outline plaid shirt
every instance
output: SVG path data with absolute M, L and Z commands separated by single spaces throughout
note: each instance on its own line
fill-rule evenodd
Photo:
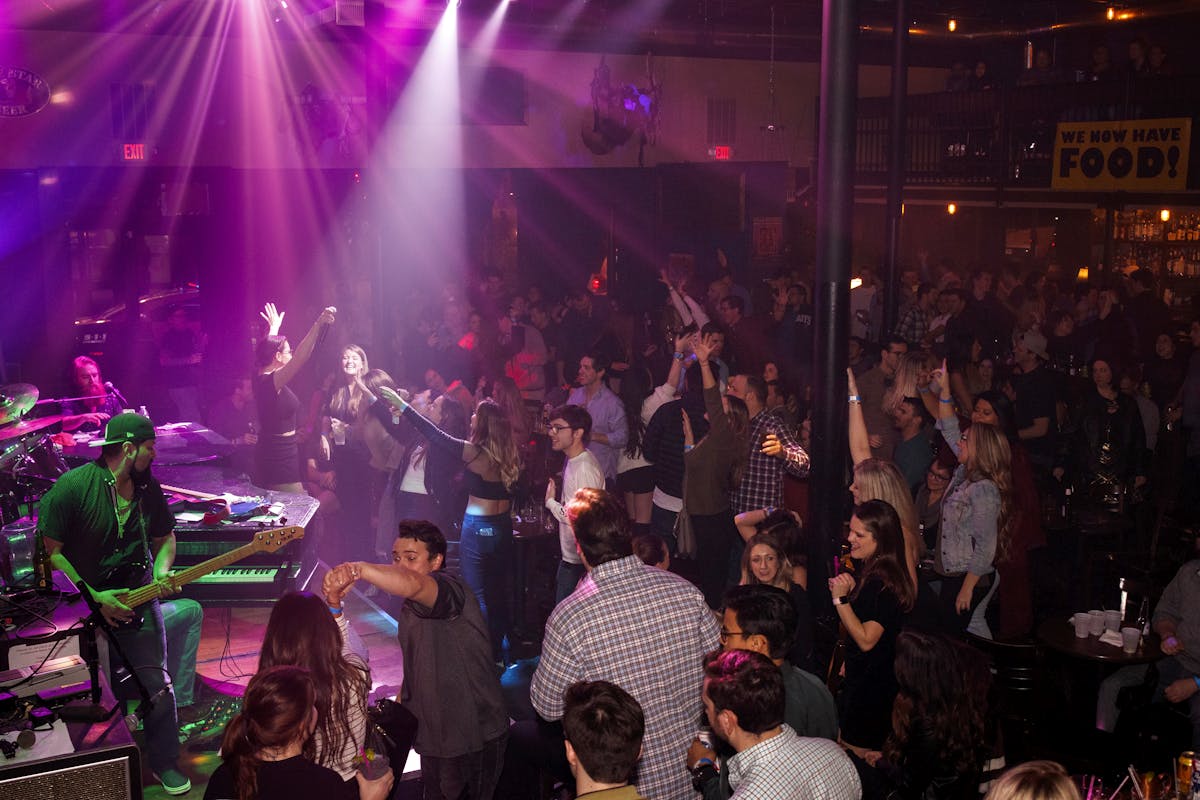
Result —
M 734 755 L 728 762 L 730 782 L 734 790 L 731 800 L 857 800 L 862 797 L 862 786 L 856 769 L 844 750 L 834 742 L 826 739 L 800 737 L 784 723 L 780 733 Z
M 797 477 L 806 477 L 810 466 L 810 456 L 794 438 L 790 429 L 778 416 L 763 411 L 751 421 L 748 438 L 750 453 L 741 483 L 730 500 L 735 514 L 771 506 L 778 507 L 783 506 L 783 491 L 782 478 L 785 470 Z M 761 449 L 764 438 L 769 433 L 775 433 L 784 449 L 783 457 L 769 456 L 762 453 Z
M 636 787 L 642 795 L 660 800 L 694 800 L 691 778 L 685 767 L 687 749 L 696 731 L 702 714 L 703 656 L 718 647 L 719 626 L 698 588 L 672 573 L 646 566 L 634 555 L 595 566 L 574 592 L 557 606 L 547 623 L 540 663 L 532 679 L 530 693 L 533 706 L 544 719 L 557 720 L 563 715 L 563 691 L 579 680 L 608 680 L 621 686 L 639 701 L 645 714 L 646 728 Z
M 914 302 L 905 309 L 894 330 L 894 334 L 902 338 L 912 346 L 919 347 L 925 334 L 929 329 L 929 322 L 927 314 Z

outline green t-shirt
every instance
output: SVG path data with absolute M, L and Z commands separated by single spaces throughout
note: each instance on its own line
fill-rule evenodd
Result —
M 174 522 L 159 484 L 152 478 L 143 486 L 135 488 L 128 520 L 123 527 L 118 522 L 115 480 L 103 462 L 95 461 L 69 471 L 61 476 L 41 500 L 38 511 L 38 533 L 62 543 L 62 554 L 74 567 L 82 579 L 95 588 L 135 588 L 149 581 L 152 563 L 150 546 L 152 541 L 173 533 Z M 136 568 L 140 562 L 145 568 L 140 577 Z

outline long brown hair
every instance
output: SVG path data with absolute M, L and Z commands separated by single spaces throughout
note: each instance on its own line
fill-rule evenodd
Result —
M 793 566 L 783 546 L 774 535 L 764 532 L 758 532 L 746 542 L 741 562 L 741 574 L 740 585 L 756 585 L 760 583 L 754 574 L 751 565 L 751 555 L 753 548 L 761 544 L 770 548 L 776 553 L 778 569 L 774 582 L 770 585 L 789 591 L 793 583 Z
M 855 597 L 870 578 L 875 578 L 896 595 L 902 610 L 907 611 L 912 610 L 916 597 L 916 590 L 909 573 L 904 539 L 899 515 L 890 504 L 882 500 L 871 500 L 854 507 L 853 514 L 874 537 L 876 545 L 875 553 L 867 560 L 861 577 L 854 590 Z
M 519 480 L 522 464 L 518 450 L 514 441 L 511 423 L 503 408 L 493 400 L 484 400 L 479 403 L 476 409 L 470 432 L 470 442 L 481 449 L 497 467 L 506 489 L 511 491 Z
M 991 675 L 981 654 L 967 646 L 944 637 L 910 630 L 902 632 L 897 639 L 894 669 L 899 690 L 893 705 L 892 728 L 883 750 L 889 761 L 899 767 L 905 764 L 910 746 L 924 747 L 913 740 L 919 737 L 929 737 L 933 746 L 930 752 L 938 752 L 945 774 L 968 774 L 979 769 L 987 743 L 987 712 Z
M 222 758 L 231 770 L 239 800 L 254 800 L 258 795 L 257 774 L 263 751 L 280 749 L 293 744 L 299 736 L 304 736 L 303 756 L 312 759 L 312 738 L 307 729 L 316 698 L 314 682 L 308 670 L 296 666 L 282 665 L 260 670 L 249 681 L 242 703 L 242 709 L 228 724 L 223 735 L 221 749 Z
M 744 475 L 749 456 L 749 449 L 745 444 L 749 429 L 749 414 L 744 400 L 728 395 L 725 399 L 729 405 L 729 410 L 726 414 L 733 436 L 739 445 L 735 449 L 734 461 L 731 466 L 731 484 L 733 488 L 739 487 Z
M 986 423 L 974 423 L 966 430 L 969 441 L 968 461 L 966 465 L 966 476 L 969 481 L 989 480 L 995 484 L 1000 496 L 1000 513 L 997 522 L 997 536 L 995 561 L 1004 561 L 1007 556 L 1015 520 L 1013 505 L 1012 454 L 1009 442 L 1001 429 Z
M 356 656 L 344 656 L 341 633 L 322 599 L 309 592 L 289 592 L 274 605 L 267 626 L 259 662 L 259 669 L 280 665 L 302 666 L 312 674 L 316 693 L 316 704 L 319 714 L 314 760 L 325 766 L 337 765 L 355 735 L 350 723 L 352 705 L 365 715 L 366 699 L 371 687 L 369 668 Z
M 348 422 L 358 421 L 366 408 L 366 396 L 359 383 L 356 381 L 347 385 L 339 386 L 334 392 L 329 403 L 331 415 Z M 366 353 L 361 347 L 351 344 L 343 348 L 343 355 L 348 351 L 357 354 L 361 361 L 362 369 L 359 378 L 364 377 L 370 370 Z

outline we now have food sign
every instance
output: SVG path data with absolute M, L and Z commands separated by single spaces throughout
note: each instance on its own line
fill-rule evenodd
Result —
M 1052 189 L 1103 191 L 1180 191 L 1186 189 L 1191 121 L 1188 117 L 1138 120 L 1121 120 L 1109 122 L 1059 123 L 1056 130 Z

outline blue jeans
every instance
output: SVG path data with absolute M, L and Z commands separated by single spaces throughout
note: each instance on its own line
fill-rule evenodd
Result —
M 152 771 L 159 774 L 168 769 L 176 769 L 179 751 L 176 699 L 167 672 L 165 655 L 166 643 L 162 610 L 158 601 L 154 601 L 144 608 L 141 628 L 123 628 L 113 633 L 149 694 L 155 700 L 152 708 L 143 721 L 146 742 L 147 758 Z M 119 684 L 111 682 L 116 670 L 122 666 L 112 648 L 108 647 L 108 673 L 114 694 L 118 699 L 140 699 L 131 679 Z M 96 635 L 103 640 L 106 634 L 100 632 Z
M 511 515 L 506 513 L 484 516 L 464 514 L 459 550 L 462 577 L 476 595 L 487 622 L 493 654 L 499 660 L 502 654 L 503 639 L 511 627 L 513 612 L 512 580 L 514 548 Z
M 574 592 L 576 587 L 587 571 L 583 564 L 575 564 L 561 559 L 556 574 L 556 605 Z
M 166 641 L 167 668 L 172 680 L 177 707 L 191 706 L 195 699 L 194 690 L 196 678 L 196 662 L 204 611 L 195 600 L 181 599 L 160 602 L 163 619 Z

